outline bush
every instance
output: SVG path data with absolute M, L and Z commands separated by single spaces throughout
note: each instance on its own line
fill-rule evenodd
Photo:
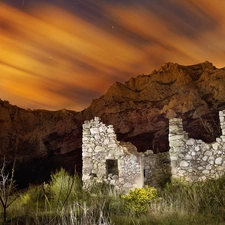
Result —
M 151 202 L 157 197 L 157 192 L 156 188 L 146 186 L 142 188 L 135 188 L 134 190 L 130 190 L 128 194 L 126 195 L 122 195 L 121 197 L 125 200 L 125 204 L 130 210 L 136 214 L 139 214 L 144 213 L 148 211 L 148 207 Z
M 52 201 L 53 205 L 54 206 L 59 210 L 66 204 L 72 201 L 70 200 L 72 199 L 76 200 L 76 195 L 75 193 L 78 180 L 74 179 L 76 178 L 71 176 L 63 169 L 60 169 L 62 170 L 56 172 L 56 173 L 51 175 L 51 181 L 46 191 L 48 192 Z

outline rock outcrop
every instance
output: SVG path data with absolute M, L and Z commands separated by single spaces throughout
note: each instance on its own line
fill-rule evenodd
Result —
M 86 109 L 80 112 L 65 110 L 61 110 L 53 112 L 44 110 L 26 110 L 11 105 L 6 101 L 0 101 L 0 156 L 6 156 L 10 161 L 17 159 L 17 179 L 29 181 L 30 178 L 39 179 L 40 177 L 44 179 L 49 175 L 49 171 L 63 166 L 70 171 L 74 171 L 74 163 L 77 171 L 81 171 L 81 151 L 82 125 L 85 120 L 90 120 L 96 116 L 101 118 L 104 123 L 113 125 L 119 141 L 123 141 L 130 142 L 136 146 L 139 151 L 144 151 L 151 148 L 154 152 L 165 152 L 169 150 L 168 135 L 169 118 L 178 117 L 182 118 L 185 130 L 189 133 L 189 138 L 201 139 L 206 142 L 212 142 L 220 135 L 218 111 L 225 109 L 225 68 L 217 69 L 209 61 L 195 65 L 189 66 L 184 66 L 172 63 L 168 63 L 162 66 L 158 71 L 154 71 L 148 75 L 141 75 L 131 79 L 123 84 L 117 82 L 110 87 L 106 94 L 97 99 L 93 100 L 92 104 Z
M 39 180 L 39 181 L 48 179 L 51 170 L 57 169 L 61 166 L 72 172 L 76 169 L 81 172 L 81 144 L 79 139 L 81 139 L 81 125 L 76 118 L 77 112 L 66 110 L 62 110 L 54 112 L 43 110 L 25 110 L 11 105 L 6 101 L 0 101 L 0 158 L 5 156 L 7 161 L 12 162 L 16 161 L 16 171 L 15 169 L 16 178 L 21 185 L 27 185 L 27 182 Z M 74 168 L 74 162 L 78 162 L 76 164 L 77 168 Z
M 225 106 L 225 101 L 224 97 L 225 91 L 225 68 L 218 69 L 208 62 L 203 63 L 191 66 L 183 66 L 176 64 L 168 63 L 161 67 L 158 71 L 154 71 L 149 75 L 141 75 L 128 81 L 124 84 L 116 83 L 110 87 L 107 93 L 98 99 L 94 100 L 90 107 L 83 112 L 83 117 L 89 119 L 98 116 L 107 124 L 113 124 L 116 132 L 122 141 L 129 141 L 136 145 L 140 152 L 149 149 L 156 151 L 168 151 L 168 118 L 179 117 L 183 118 L 185 130 L 189 133 L 191 137 L 201 139 L 207 142 L 212 142 L 219 133 L 219 127 L 218 110 L 222 110 Z

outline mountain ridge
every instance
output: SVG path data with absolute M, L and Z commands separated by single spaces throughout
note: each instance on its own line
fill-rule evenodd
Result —
M 0 134 L 0 156 L 6 155 L 9 161 L 17 159 L 17 176 L 20 180 L 20 176 L 23 172 L 24 178 L 24 184 L 32 177 L 36 179 L 44 179 L 49 176 L 51 170 L 62 166 L 73 173 L 75 164 L 77 172 L 81 172 L 82 125 L 85 120 L 89 120 L 96 116 L 100 117 L 105 124 L 112 124 L 120 141 L 131 141 L 141 152 L 151 148 L 156 152 L 169 151 L 168 140 L 168 122 L 170 118 L 177 117 L 182 117 L 184 127 L 191 137 L 203 140 L 207 142 L 212 142 L 220 133 L 218 115 L 218 111 L 225 108 L 225 68 L 218 69 L 211 63 L 206 61 L 198 64 L 187 66 L 180 65 L 176 63 L 166 63 L 159 70 L 155 70 L 151 73 L 147 75 L 140 75 L 131 79 L 124 83 L 117 82 L 112 85 L 105 94 L 98 98 L 93 100 L 90 106 L 80 112 L 64 109 L 55 111 L 41 110 L 26 110 L 15 106 L 11 106 L 9 102 L 0 100 L 0 125 L 1 129 Z

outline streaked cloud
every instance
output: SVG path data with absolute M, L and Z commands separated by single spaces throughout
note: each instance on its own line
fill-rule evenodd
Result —
M 81 110 L 89 105 L 93 98 L 101 97 L 115 81 L 123 81 L 142 73 L 149 74 L 153 69 L 157 69 L 162 64 L 169 61 L 184 64 L 193 64 L 208 60 L 218 67 L 224 67 L 225 47 L 224 43 L 225 37 L 225 16 L 223 12 L 224 4 L 221 0 L 212 1 L 208 0 L 187 1 L 148 1 L 123 1 L 108 1 L 99 3 L 91 1 L 80 3 L 80 8 L 66 10 L 56 5 L 43 4 L 23 10 L 0 3 L 0 81 L 1 98 L 24 108 L 42 108 L 54 110 L 62 108 Z

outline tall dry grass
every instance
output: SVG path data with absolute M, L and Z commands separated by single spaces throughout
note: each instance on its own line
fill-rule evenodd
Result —
M 204 182 L 190 183 L 179 180 L 174 180 L 166 185 L 163 190 L 158 190 L 157 198 L 150 202 L 147 210 L 138 216 L 133 213 L 125 203 L 124 198 L 113 187 L 106 184 L 96 184 L 88 189 L 83 189 L 81 180 L 76 176 L 72 177 L 62 170 L 52 175 L 50 183 L 37 186 L 30 186 L 28 190 L 20 194 L 20 196 L 14 203 L 9 210 L 7 224 L 16 225 L 60 225 L 114 225 L 132 225 L 136 224 L 145 225 L 212 225 L 225 225 L 225 177 L 215 180 L 209 180 Z

